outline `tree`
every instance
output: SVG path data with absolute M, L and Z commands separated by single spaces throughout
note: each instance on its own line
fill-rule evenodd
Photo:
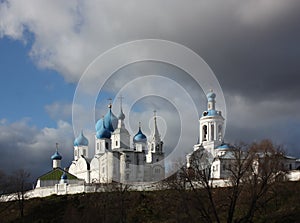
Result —
M 30 188 L 31 185 L 30 184 L 28 181 L 29 177 L 30 177 L 30 173 L 24 170 L 24 169 L 20 169 L 16 171 L 10 176 L 9 184 L 10 186 L 10 193 L 14 193 L 17 199 L 19 208 L 20 216 L 21 217 L 25 216 L 24 215 L 24 207 L 26 195 L 26 193 Z
M 254 143 L 250 146 L 248 154 L 251 154 L 252 165 L 249 165 L 249 171 L 245 175 L 243 179 L 245 187 L 244 190 L 248 192 L 243 194 L 246 199 L 247 207 L 245 214 L 238 222 L 252 222 L 254 217 L 255 212 L 262 208 L 266 207 L 268 203 L 275 198 L 277 194 L 275 190 L 278 182 L 283 180 L 286 173 L 284 166 L 284 154 L 280 147 L 274 146 L 270 140 L 264 140 L 259 143 Z
M 268 140 L 264 140 L 259 143 L 254 143 L 250 145 L 240 144 L 226 151 L 227 157 L 229 164 L 226 168 L 229 177 L 223 181 L 228 183 L 228 187 L 216 190 L 213 177 L 211 173 L 212 161 L 212 156 L 203 148 L 192 153 L 189 158 L 188 167 L 183 166 L 181 172 L 176 175 L 176 181 L 173 180 L 173 189 L 176 182 L 176 188 L 182 188 L 182 185 L 188 185 L 188 189 L 194 194 L 194 207 L 199 213 L 202 222 L 221 222 L 221 219 L 226 219 L 227 223 L 236 222 L 252 222 L 256 213 L 268 203 L 276 197 L 276 184 L 284 179 L 285 172 L 283 162 L 284 154 L 280 148 L 275 146 Z M 213 159 L 222 159 L 222 155 L 216 157 Z M 220 216 L 220 213 L 226 213 L 226 216 Z M 237 213 L 237 206 L 240 207 Z

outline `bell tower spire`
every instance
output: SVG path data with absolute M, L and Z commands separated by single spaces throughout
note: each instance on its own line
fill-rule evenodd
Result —
M 160 140 L 160 135 L 158 130 L 157 123 L 156 110 L 154 110 L 153 112 L 154 114 L 154 118 L 153 116 L 154 120 L 154 129 L 153 140 L 155 140 L 157 142 L 161 141 Z
M 207 95 L 208 104 L 207 106 L 207 110 L 215 110 L 215 104 L 216 100 L 215 102 L 216 95 L 211 88 L 210 91 Z
M 154 163 L 160 161 L 164 158 L 163 147 L 163 143 L 161 140 L 160 135 L 158 129 L 157 123 L 157 119 L 156 110 L 153 111 L 154 129 L 151 141 L 149 142 L 147 158 L 147 162 L 150 163 Z

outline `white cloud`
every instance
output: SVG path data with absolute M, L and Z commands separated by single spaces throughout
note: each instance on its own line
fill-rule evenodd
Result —
M 49 105 L 46 105 L 45 108 L 46 111 L 50 116 L 53 120 L 70 120 L 72 115 L 72 104 L 68 103 L 56 102 L 53 103 Z

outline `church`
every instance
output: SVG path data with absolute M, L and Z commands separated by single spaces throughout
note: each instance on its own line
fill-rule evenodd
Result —
M 61 162 L 62 156 L 58 153 L 58 144 L 55 152 L 51 157 L 53 165 L 53 169 L 47 173 L 39 177 L 37 183 L 37 188 L 54 186 L 59 188 L 59 184 L 81 185 L 86 184 L 107 184 L 115 182 L 126 183 L 153 182 L 162 181 L 165 177 L 165 171 L 163 142 L 159 133 L 156 117 L 156 112 L 154 112 L 153 122 L 154 124 L 154 130 L 151 137 L 147 137 L 142 130 L 141 123 L 139 123 L 139 127 L 137 132 L 132 139 L 124 123 L 125 115 L 120 102 L 120 114 L 117 117 L 112 111 L 112 103 L 109 104 L 107 112 L 105 116 L 97 121 L 95 125 L 95 145 L 90 145 L 82 130 L 74 142 L 74 157 L 70 166 L 65 169 L 61 169 Z
M 109 104 L 107 112 L 105 116 L 97 121 L 95 125 L 95 145 L 90 145 L 82 130 L 74 142 L 74 158 L 70 166 L 65 169 L 61 169 L 60 162 L 63 157 L 59 154 L 57 146 L 56 151 L 51 158 L 53 162 L 53 169 L 47 173 L 38 178 L 37 184 L 32 196 L 48 196 L 52 194 L 62 194 L 86 192 L 96 192 L 96 184 L 108 184 L 116 182 L 132 184 L 147 182 L 151 184 L 165 179 L 166 173 L 164 160 L 165 156 L 163 146 L 163 142 L 159 133 L 155 111 L 153 116 L 154 130 L 149 138 L 144 134 L 140 122 L 137 132 L 132 138 L 127 130 L 124 122 L 125 118 L 122 108 L 122 100 L 120 106 L 119 115 L 115 116 L 112 111 L 112 103 Z M 190 159 L 195 152 L 200 152 L 208 155 L 207 159 L 209 163 L 211 178 L 223 182 L 229 179 L 230 175 L 230 169 L 236 159 L 233 154 L 234 147 L 224 142 L 224 124 L 225 120 L 221 111 L 216 110 L 216 94 L 211 90 L 207 95 L 207 111 L 203 112 L 199 120 L 199 142 L 193 147 L 193 151 L 186 156 L 187 166 L 190 167 Z M 285 169 L 289 171 L 288 180 L 300 180 L 300 160 L 289 156 L 285 156 L 283 164 Z M 143 190 L 146 188 L 139 188 Z
M 224 143 L 224 122 L 225 120 L 222 116 L 222 112 L 217 110 L 216 109 L 216 95 L 212 90 L 206 95 L 207 99 L 207 111 L 203 112 L 199 120 L 199 141 L 194 147 L 192 152 L 186 156 L 188 169 L 191 165 L 190 160 L 192 156 L 195 152 L 205 153 L 206 157 L 206 161 L 208 161 L 210 167 L 211 179 L 218 180 L 225 180 L 230 178 L 231 172 L 230 171 L 235 164 L 235 159 L 236 159 L 234 154 L 235 148 L 231 145 L 227 143 Z M 282 164 L 285 170 L 289 171 L 288 179 L 299 178 L 300 180 L 299 171 L 294 172 L 292 171 L 300 169 L 300 159 L 295 158 L 290 156 L 284 155 L 284 158 Z M 262 156 L 263 154 L 257 153 L 257 156 Z
M 130 135 L 124 123 L 125 115 L 120 105 L 120 114 L 116 117 L 112 111 L 112 105 L 109 104 L 107 112 L 105 116 L 97 121 L 95 127 L 95 138 L 94 153 L 91 159 L 89 155 L 92 150 L 87 139 L 84 135 L 82 131 L 74 142 L 74 159 L 69 168 L 68 172 L 80 179 L 84 179 L 86 183 L 105 183 L 120 182 L 124 183 L 141 182 L 156 182 L 165 178 L 165 172 L 163 142 L 160 137 L 156 119 L 156 114 L 154 111 L 153 123 L 154 121 L 154 131 L 149 140 L 142 131 L 141 123 L 139 123 L 139 128 L 132 140 L 134 145 L 130 145 Z

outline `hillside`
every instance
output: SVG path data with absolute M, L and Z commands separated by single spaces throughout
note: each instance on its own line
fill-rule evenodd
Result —
M 165 190 L 167 191 L 161 191 L 149 192 L 121 191 L 101 193 L 71 195 L 65 196 L 53 196 L 28 200 L 25 203 L 24 219 L 19 218 L 18 202 L 14 202 L 0 203 L 0 222 L 38 222 L 42 223 L 51 222 L 82 222 L 86 223 L 91 222 L 166 222 L 203 222 L 204 220 L 200 218 L 197 200 L 198 193 L 187 191 Z M 270 201 L 259 207 L 255 213 L 254 222 L 300 222 L 300 182 L 290 182 L 278 185 L 275 195 Z M 239 219 L 239 215 L 243 216 L 245 200 L 241 199 L 238 204 L 235 215 L 235 219 Z M 213 193 L 218 193 L 218 200 L 223 201 L 227 199 L 226 189 L 222 188 L 216 188 Z M 226 205 L 219 207 L 221 222 L 226 222 Z

